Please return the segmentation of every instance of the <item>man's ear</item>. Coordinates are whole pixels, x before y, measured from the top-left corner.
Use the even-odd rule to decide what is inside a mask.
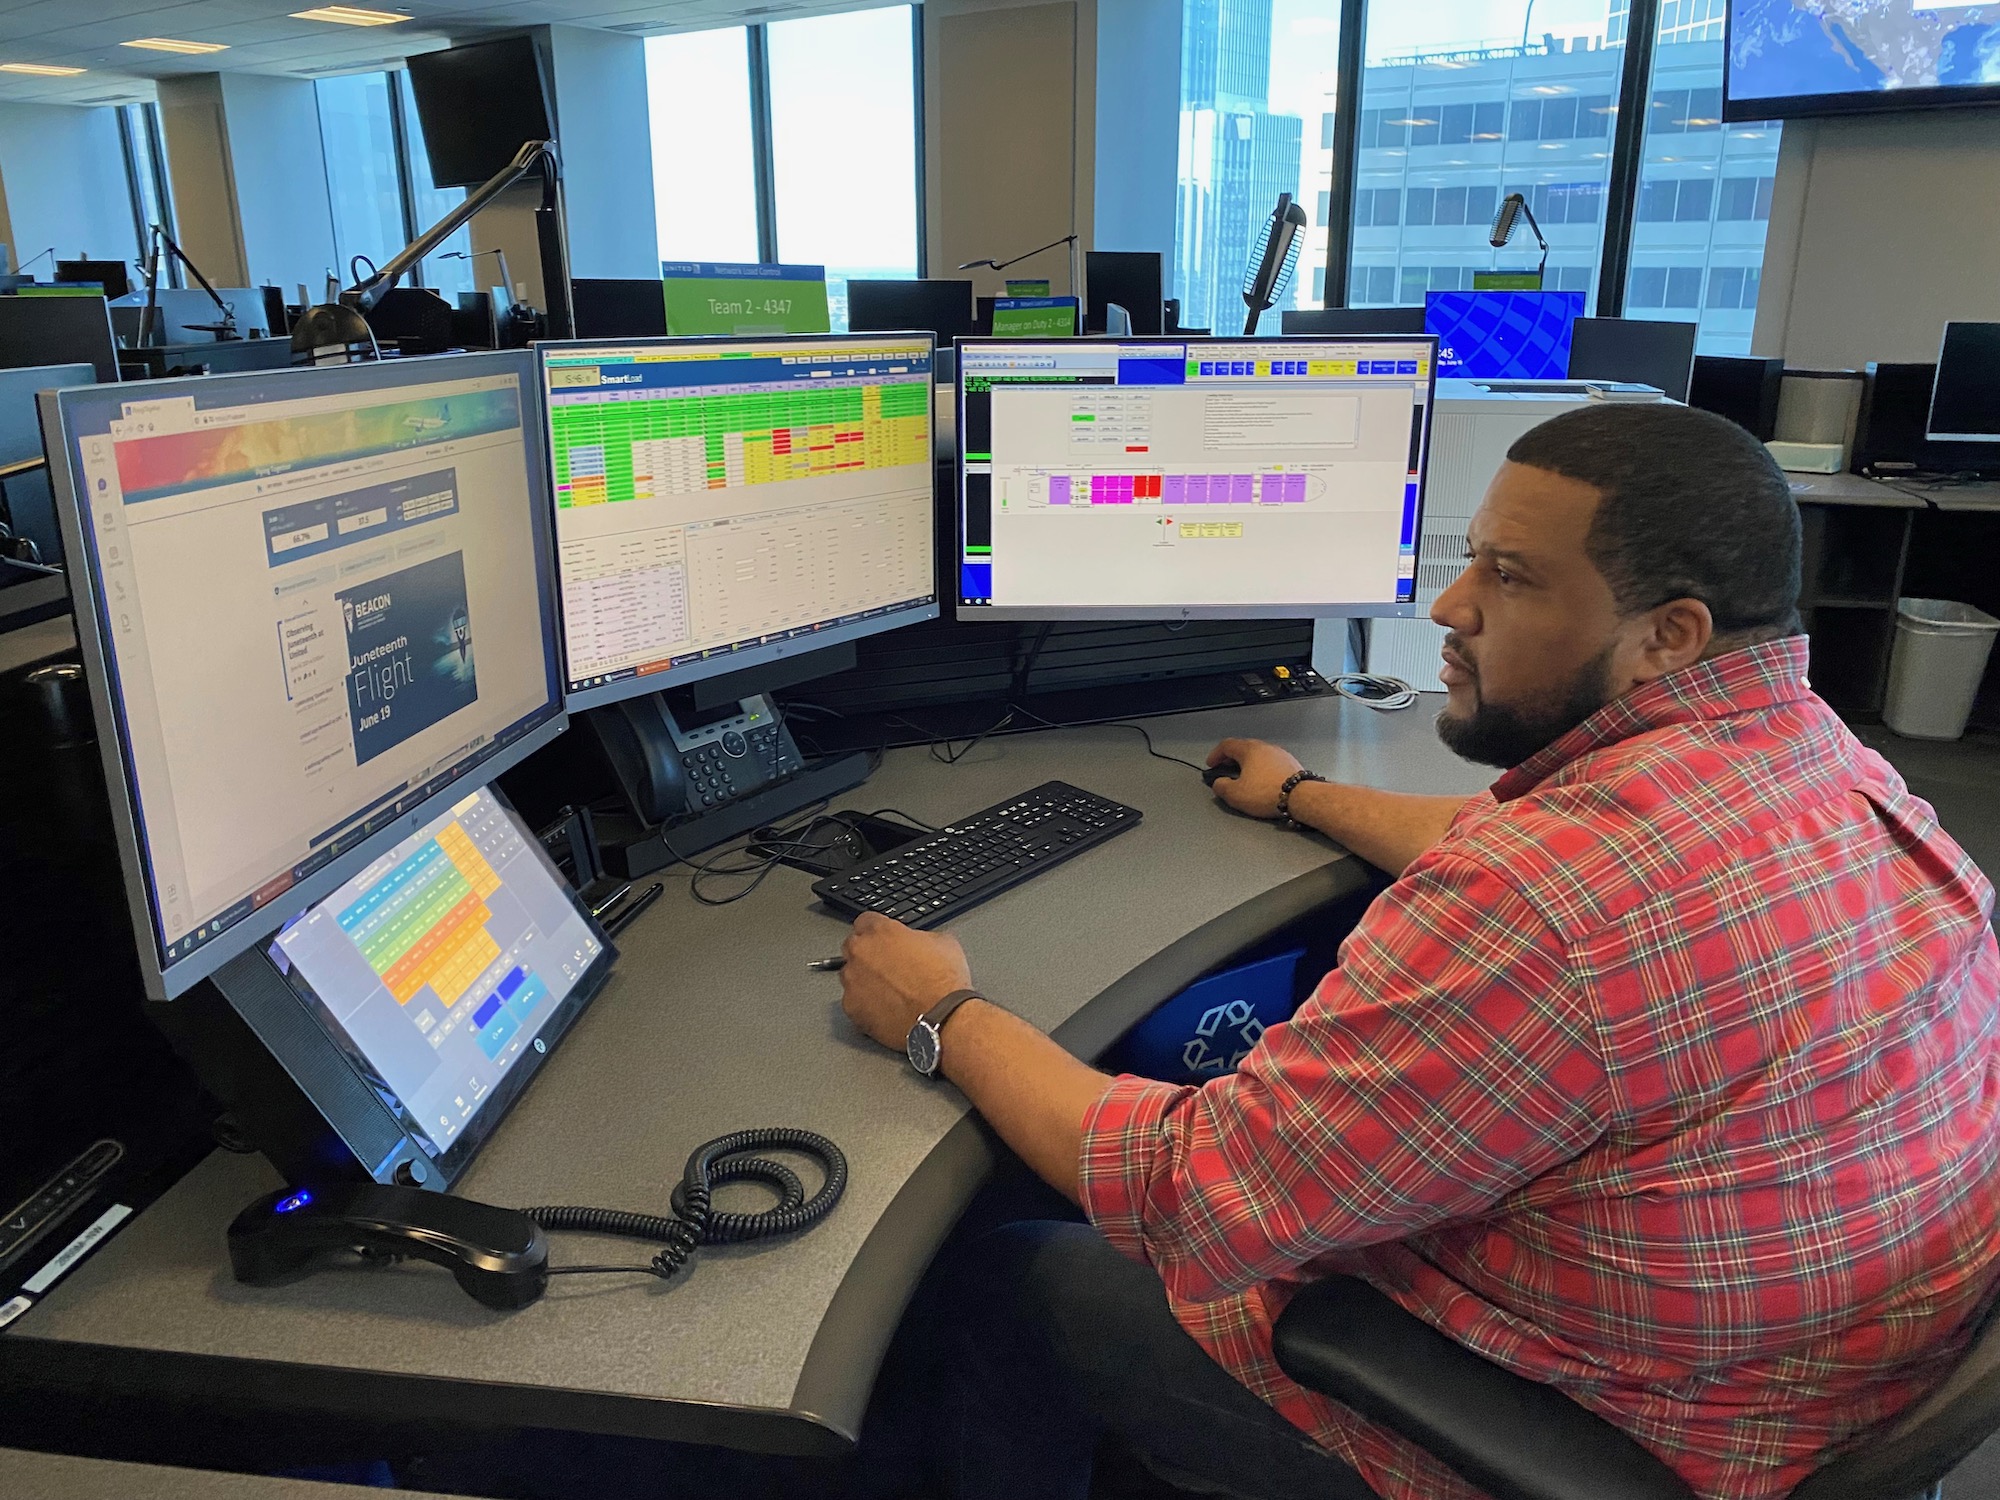
[[[1634,685],[1649,682],[1701,661],[1714,637],[1714,622],[1708,606],[1698,599],[1680,598],[1657,607],[1644,617],[1642,631],[1634,642],[1630,671]]]

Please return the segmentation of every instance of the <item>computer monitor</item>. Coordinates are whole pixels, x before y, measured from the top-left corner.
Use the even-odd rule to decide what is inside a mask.
[[[1585,317],[1575,320],[1568,370],[1571,379],[1595,379],[1653,385],[1674,401],[1687,402],[1699,325],[1634,319]]]
[[[849,280],[847,286],[849,331],[856,332],[930,331],[940,345],[948,348],[955,339],[973,336],[974,283],[969,280],[941,279],[901,280]]]
[[[586,339],[664,337],[668,331],[664,286],[660,280],[591,278],[573,279],[571,286],[572,309],[577,337]]]
[[[1568,379],[1573,324],[1583,313],[1584,298],[1581,292],[1516,291],[1508,292],[1472,292],[1440,291],[1426,294],[1426,330],[1439,340],[1438,373],[1441,378],[1499,379],[1543,381]]]
[[[36,399],[41,390],[93,384],[96,372],[86,363],[0,370],[0,515],[14,536],[30,541],[39,557],[22,565],[0,557],[0,630],[10,629],[66,612],[69,592],[63,576],[64,551],[51,497],[46,467],[36,464],[44,456]]]
[[[1412,615],[1437,344],[1423,335],[1349,339],[972,341],[960,345],[957,618],[1173,620]]]
[[[1086,331],[1099,334],[1108,330],[1107,309],[1112,303],[1124,308],[1131,318],[1130,334],[1141,336],[1159,335],[1165,332],[1162,259],[1158,252],[1129,252],[1092,250],[1085,253]]]
[[[1926,434],[1931,441],[2000,442],[2000,323],[1954,322],[1945,325]]]
[[[934,541],[932,345],[928,336],[867,334],[539,344],[554,480],[570,707],[578,710],[767,664],[938,615]]]
[[[171,999],[251,950],[563,728],[551,520],[533,355],[511,351],[60,391],[40,398],[54,488],[145,985],[154,998]]]
[[[1346,336],[1388,334],[1422,334],[1427,331],[1424,307],[1287,309],[1281,313],[1281,330],[1286,335]]]
[[[156,344],[212,343],[218,339],[214,329],[225,321],[222,313],[205,289],[160,287],[155,295]],[[248,339],[253,333],[269,335],[266,302],[262,289],[217,288],[217,295],[233,312],[238,336]],[[142,288],[119,300],[111,309],[120,336],[130,342],[138,341],[148,294]]]
[[[130,276],[126,261],[78,259],[74,260],[58,260],[55,264],[55,280],[59,283],[96,284],[107,298],[115,299],[126,295],[130,288]]]
[[[115,345],[106,300],[95,296],[36,297],[0,296],[0,368],[20,368],[73,363],[89,363],[98,382],[113,383],[120,378]]]

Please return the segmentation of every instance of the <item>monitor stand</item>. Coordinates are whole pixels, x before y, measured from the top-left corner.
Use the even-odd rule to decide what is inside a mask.
[[[801,752],[768,692],[853,666],[854,652],[851,645],[593,709],[583,717],[621,786],[624,808],[597,821],[606,870],[630,880],[716,847],[860,785],[873,771],[876,757],[863,751],[809,760]]]

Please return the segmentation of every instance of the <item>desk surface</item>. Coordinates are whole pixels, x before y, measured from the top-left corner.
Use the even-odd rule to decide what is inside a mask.
[[[853,1440],[884,1348],[917,1277],[990,1166],[989,1149],[961,1096],[858,1037],[838,1012],[836,984],[804,964],[838,949],[846,924],[812,903],[805,874],[782,869],[744,902],[712,909],[689,900],[684,876],[623,936],[616,974],[461,1182],[463,1195],[497,1204],[584,1203],[661,1213],[687,1152],[710,1137],[753,1125],[796,1125],[827,1133],[848,1153],[852,1177],[845,1200],[822,1226],[791,1242],[704,1250],[674,1283],[606,1277],[559,1281],[539,1304],[511,1315],[482,1310],[432,1266],[350,1267],[262,1291],[232,1282],[223,1255],[224,1228],[243,1203],[279,1182],[264,1160],[215,1153],[0,1337],[0,1377],[116,1391],[201,1390],[232,1400],[365,1416],[423,1413],[441,1423],[540,1425],[806,1453],[839,1451]],[[941,823],[1058,776],[1137,806],[1146,816],[1137,829],[989,903],[955,923],[982,986],[1082,1056],[1093,1056],[1186,982],[1309,910],[1363,886],[1361,863],[1325,841],[1235,816],[1212,800],[1192,770],[1148,757],[1136,731],[1107,727],[991,739],[949,768],[919,750],[892,752],[874,780],[843,801]],[[1159,749],[1200,762],[1216,738],[1235,731],[1289,744],[1306,764],[1338,779],[1433,793],[1478,791],[1491,778],[1445,752],[1431,729],[1437,698],[1405,713],[1380,714],[1328,697],[1151,721]],[[645,1260],[640,1243],[561,1235],[555,1262]]]
[[[2000,510],[2000,483],[1986,482],[1926,484],[1906,480],[1897,482],[1897,489],[1941,511],[1956,512]]]
[[[1924,499],[1897,486],[1844,472],[1827,475],[1787,474],[1795,499],[1801,503],[1921,510],[1925,508]]]
[[[410,1500],[444,1500],[419,1491],[362,1489],[357,1486],[80,1458],[0,1447],[0,1494],[15,1500],[363,1500],[367,1497]]]

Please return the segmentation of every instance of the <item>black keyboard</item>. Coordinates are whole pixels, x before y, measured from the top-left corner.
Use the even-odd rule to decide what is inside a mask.
[[[819,880],[812,889],[827,904],[850,915],[873,910],[920,929],[937,926],[997,895],[1135,826],[1143,815],[1139,811],[1059,781],[1051,781],[848,871]]]

